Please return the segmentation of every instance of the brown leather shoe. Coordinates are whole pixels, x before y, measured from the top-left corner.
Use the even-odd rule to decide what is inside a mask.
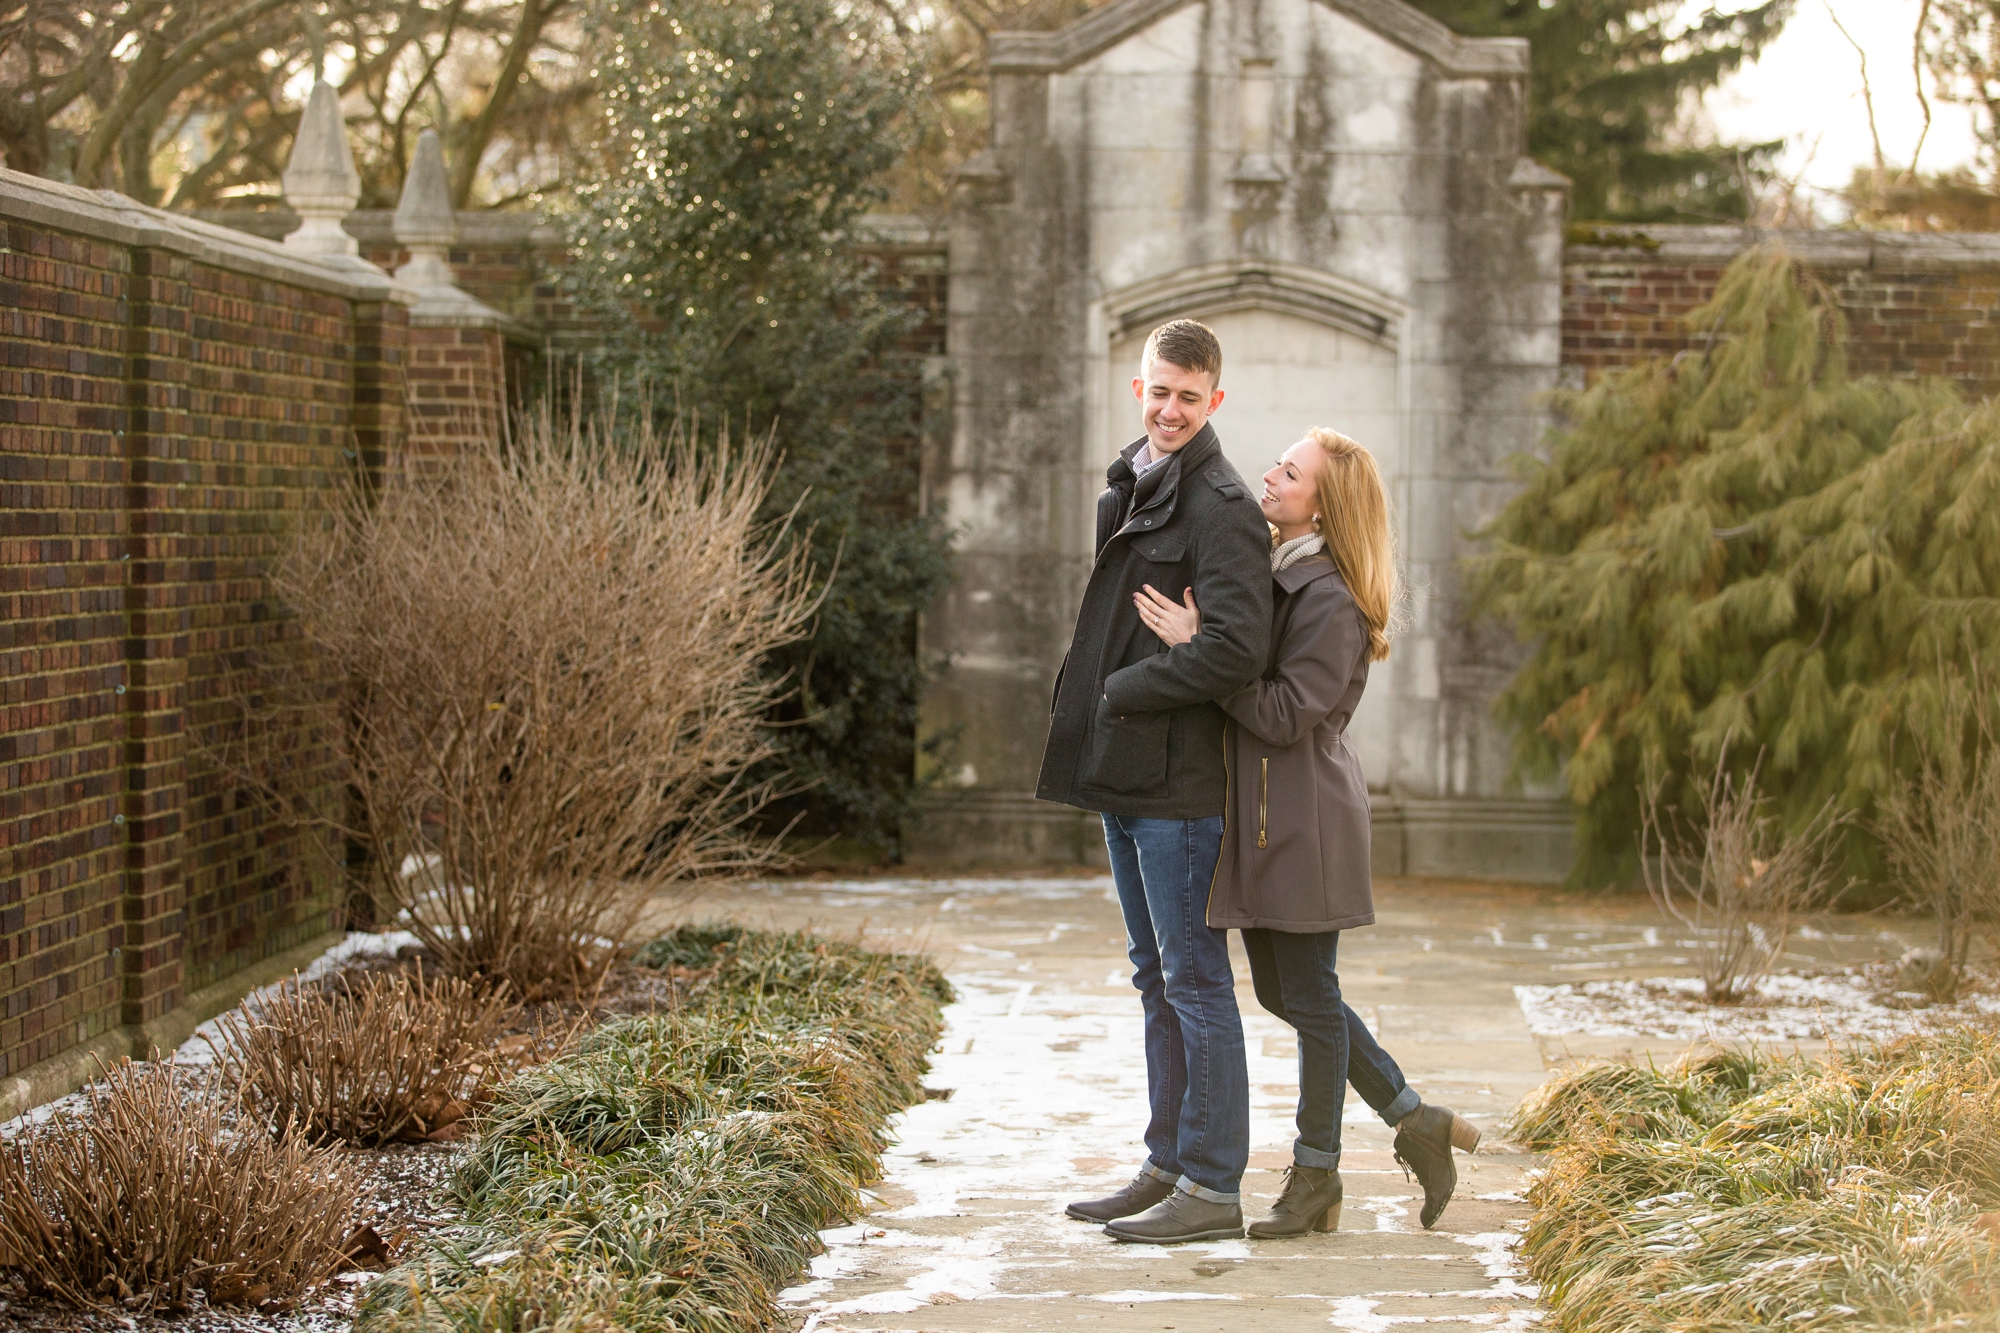
[[[1312,1231],[1331,1232],[1337,1229],[1342,1204],[1343,1186],[1337,1170],[1313,1168],[1295,1164],[1287,1169],[1283,1190],[1268,1215],[1248,1226],[1248,1234],[1255,1239],[1300,1236]]]
[[[1244,1235],[1240,1206],[1235,1203],[1215,1203],[1175,1189],[1158,1205],[1137,1216],[1110,1223],[1104,1229],[1107,1234],[1122,1242],[1161,1244],[1237,1239]]]
[[[1165,1200],[1175,1190],[1172,1183],[1163,1181],[1143,1170],[1117,1193],[1101,1199],[1071,1202],[1066,1209],[1067,1215],[1085,1221],[1105,1223],[1142,1213]]]

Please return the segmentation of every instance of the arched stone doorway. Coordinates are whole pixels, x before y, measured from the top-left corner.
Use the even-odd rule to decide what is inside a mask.
[[[1265,261],[1221,266],[1169,276],[1107,298],[1103,303],[1109,349],[1102,369],[1101,418],[1095,456],[1106,459],[1144,430],[1130,387],[1150,329],[1171,318],[1198,318],[1215,331],[1223,348],[1225,402],[1213,420],[1227,456],[1251,485],[1308,426],[1328,426],[1354,437],[1374,452],[1396,511],[1404,508],[1397,493],[1403,478],[1401,362],[1397,346],[1404,313],[1398,302],[1310,270]],[[1392,679],[1386,672],[1367,693],[1349,731],[1372,788],[1386,789],[1392,781],[1394,719],[1397,711]]]

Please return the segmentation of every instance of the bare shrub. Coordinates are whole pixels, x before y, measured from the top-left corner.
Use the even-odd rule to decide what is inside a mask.
[[[678,423],[662,437],[643,419],[609,433],[575,419],[560,428],[547,414],[525,422],[505,448],[482,449],[399,479],[377,496],[357,491],[297,544],[275,579],[313,645],[346,684],[341,703],[355,836],[365,845],[376,894],[451,975],[506,981],[525,1000],[577,994],[599,977],[650,896],[673,882],[763,867],[779,857],[775,840],[752,837],[746,821],[776,793],[743,775],[774,750],[761,722],[780,687],[759,670],[769,651],[802,635],[815,607],[802,546],[757,519],[776,460],[768,440],[732,450],[726,437],[704,447]]]
[[[330,1150],[314,1148],[296,1134],[273,1137],[260,1126],[235,1116],[226,1099],[192,1095],[173,1064],[124,1062],[87,1091],[88,1107],[82,1114],[63,1113],[0,1144],[0,1265],[25,1277],[31,1291],[77,1306],[121,1305],[136,1309],[184,1307],[197,1290],[211,1303],[279,1308],[332,1272],[358,1196],[358,1185]]]
[[[1648,891],[1662,911],[1690,931],[1707,1001],[1730,1004],[1744,998],[1778,960],[1799,916],[1829,902],[1838,880],[1839,831],[1852,821],[1827,802],[1802,831],[1787,836],[1757,787],[1761,761],[1740,779],[1728,771],[1724,753],[1702,795],[1702,815],[1692,821],[1664,804],[1658,776],[1641,793],[1640,859]]]
[[[287,982],[277,991],[219,1019],[220,1041],[211,1040],[220,1074],[267,1123],[294,1125],[316,1139],[374,1146],[391,1141],[449,1137],[505,1062],[495,1049],[501,1031],[518,1010],[501,988],[481,989],[462,979],[441,977],[431,983],[402,972],[374,972],[325,984]]]
[[[1936,699],[1938,725],[1908,727],[1915,758],[1913,769],[1879,803],[1875,828],[1890,868],[1906,896],[1937,917],[1939,934],[1935,956],[1919,950],[1906,959],[1901,984],[1920,987],[1937,1000],[1954,1000],[1977,932],[2000,921],[2000,752],[1994,716],[2000,707],[1984,674],[1976,670],[1969,676],[1940,671]]]

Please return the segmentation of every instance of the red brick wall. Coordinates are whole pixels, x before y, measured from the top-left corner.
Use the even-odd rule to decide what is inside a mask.
[[[416,325],[409,330],[408,400],[410,447],[414,453],[448,457],[477,440],[498,438],[508,404],[507,349],[502,332],[495,328],[430,326]],[[513,370],[518,376],[524,368],[518,360]]]
[[[125,338],[133,268],[127,250],[82,238],[8,224],[0,229],[0,339],[8,351],[0,377],[0,731],[0,1071],[9,1074],[117,1025],[122,994],[118,959],[126,841],[120,816],[127,526],[124,514]]]
[[[110,1030],[159,1020],[194,991],[332,928],[341,888],[330,858],[235,778],[230,740],[242,727],[244,684],[298,654],[298,634],[272,595],[266,574],[284,535],[340,472],[387,461],[401,446],[407,318],[403,307],[294,285],[175,248],[133,247],[17,218],[0,220],[0,852],[0,1076],[8,1076]],[[325,738],[297,734],[296,788],[330,802],[338,797]]]
[[[1988,395],[2000,388],[2000,262],[1940,262],[1909,245],[1910,254],[1822,255],[1802,246],[1801,259],[1808,271],[1831,289],[1848,323],[1850,369],[1857,374],[1945,376],[1962,382],[1973,394]],[[1672,242],[1672,229],[1657,229],[1670,237],[1657,251],[1604,246],[1572,247],[1564,268],[1563,364],[1582,370],[1586,381],[1605,371],[1689,346],[1684,317],[1711,297],[1731,254],[1698,254]]]

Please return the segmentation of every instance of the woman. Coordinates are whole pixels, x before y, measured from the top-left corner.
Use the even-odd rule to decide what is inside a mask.
[[[1208,925],[1241,928],[1258,1001],[1298,1034],[1300,1084],[1294,1161],[1273,1211],[1248,1229],[1254,1237],[1290,1236],[1336,1228],[1343,1193],[1338,1171],[1344,1087],[1349,1081],[1395,1131],[1395,1154],[1425,1189],[1421,1225],[1432,1227],[1457,1185],[1451,1148],[1476,1148],[1479,1130],[1446,1107],[1424,1104],[1341,995],[1335,964],[1339,931],[1372,924],[1369,805],[1365,780],[1344,732],[1363,694],[1371,662],[1386,658],[1395,573],[1386,499],[1373,457],[1353,439],[1314,427],[1265,474],[1261,506],[1273,532],[1274,604],[1270,660],[1263,678],[1220,703],[1229,717],[1225,748],[1229,785],[1224,843],[1209,898]],[[1135,599],[1143,621],[1170,647],[1191,640],[1200,622],[1191,590],[1183,607],[1148,587]]]

